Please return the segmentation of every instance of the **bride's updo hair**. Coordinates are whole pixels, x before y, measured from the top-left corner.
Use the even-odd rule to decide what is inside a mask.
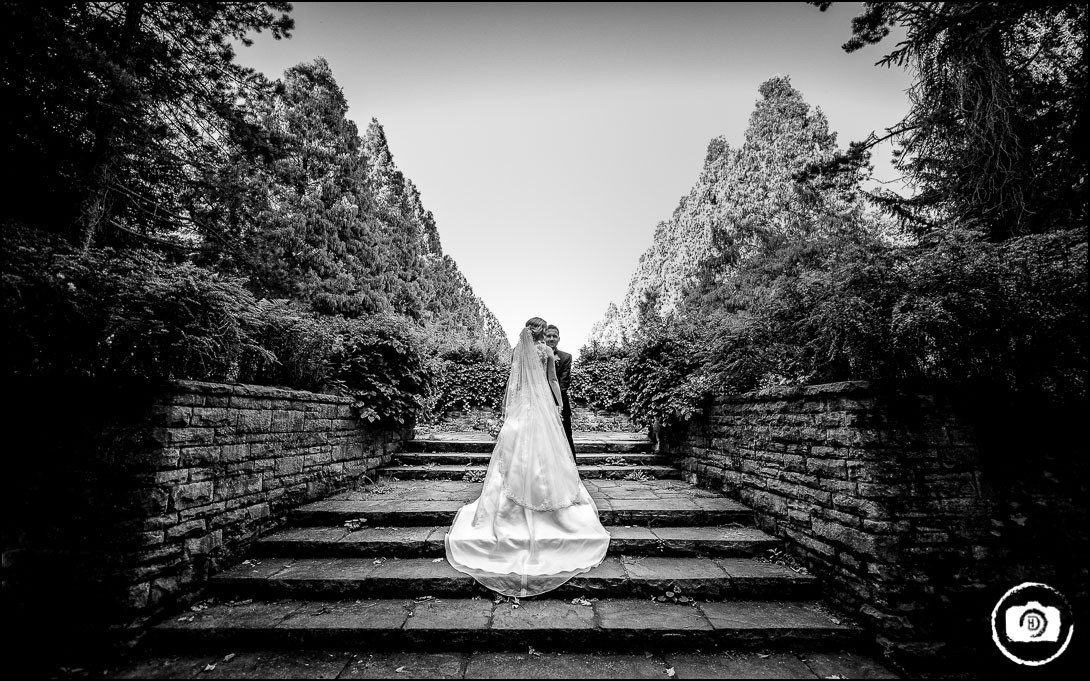
[[[534,336],[535,340],[539,340],[544,335],[544,331],[547,324],[546,320],[539,317],[532,317],[525,323],[525,327],[533,327],[534,331],[532,332]]]

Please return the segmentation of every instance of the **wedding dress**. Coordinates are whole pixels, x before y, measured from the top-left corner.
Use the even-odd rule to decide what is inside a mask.
[[[552,351],[534,341],[529,329],[525,328],[514,351],[505,404],[506,415],[491,458],[480,497],[459,510],[445,538],[446,558],[455,569],[470,575],[485,586],[504,595],[522,597],[538,595],[557,588],[575,576],[596,567],[604,558],[611,538],[600,523],[596,506],[579,477],[546,375]]]

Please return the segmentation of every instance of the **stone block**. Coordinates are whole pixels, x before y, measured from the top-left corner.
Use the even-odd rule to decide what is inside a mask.
[[[238,462],[246,460],[251,456],[251,444],[240,443],[242,444],[236,444],[224,445],[221,449],[220,457],[222,461],[229,463]]]
[[[842,459],[810,458],[806,460],[806,471],[812,475],[818,475],[824,478],[829,478],[847,480],[847,461]]]
[[[793,541],[811,552],[825,556],[831,557],[837,554],[837,549],[830,544],[814,537],[812,532],[804,532],[788,528],[784,531]]]
[[[201,555],[205,555],[222,546],[223,542],[223,534],[222,530],[215,530],[205,535],[191,538],[185,540],[185,549],[188,555],[192,556]]]
[[[143,582],[138,584],[130,585],[127,590],[124,606],[132,610],[141,610],[147,606],[150,593],[150,582]]]
[[[277,475],[287,475],[300,473],[303,469],[305,464],[305,456],[293,456],[283,457],[275,459],[275,471]]]
[[[174,428],[166,429],[165,436],[166,444],[171,446],[192,445],[208,445],[213,442],[214,430],[210,428],[201,428],[190,427],[186,428]]]
[[[312,467],[323,466],[332,462],[332,454],[330,450],[324,448],[316,452],[309,453],[304,456],[304,467]]]
[[[221,501],[259,492],[262,488],[262,477],[259,473],[255,475],[242,475],[215,479],[214,501]]]
[[[171,487],[188,481],[190,473],[188,468],[159,471],[154,474],[153,482],[157,485],[167,487]]]
[[[205,427],[226,426],[231,424],[232,415],[228,409],[221,407],[192,407],[192,413],[191,424],[195,426]]]
[[[214,445],[210,446],[190,446],[182,447],[179,451],[179,465],[185,467],[207,466],[216,463],[220,460],[221,447]]]
[[[195,519],[194,520],[186,521],[167,529],[165,535],[168,540],[181,539],[187,539],[202,535],[206,532],[207,525],[204,519]]]
[[[315,432],[326,433],[331,430],[331,419],[315,418],[309,418],[304,421],[303,430],[307,432]]]
[[[271,427],[272,413],[269,411],[261,409],[242,409],[238,414],[235,429],[240,433],[268,433]]]
[[[199,517],[206,517],[220,513],[226,508],[224,502],[215,502],[180,510],[178,516],[180,520],[187,520]]]
[[[833,507],[838,510],[851,512],[865,519],[878,520],[886,520],[892,516],[887,504],[870,499],[861,498],[850,494],[834,493],[832,499]]]
[[[170,404],[168,405],[158,405],[152,408],[151,412],[153,422],[157,425],[169,428],[183,427],[187,427],[191,424],[192,411],[192,407],[180,404]]]
[[[197,482],[182,484],[176,487],[173,494],[173,508],[180,510],[188,509],[200,505],[206,504],[212,501],[214,489],[212,481]]]

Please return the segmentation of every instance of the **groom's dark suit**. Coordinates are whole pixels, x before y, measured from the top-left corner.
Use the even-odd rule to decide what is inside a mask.
[[[571,381],[572,354],[556,349],[554,349],[557,359],[555,368],[562,395],[562,420],[568,442],[574,459],[575,453],[572,431],[572,411],[568,391]]]

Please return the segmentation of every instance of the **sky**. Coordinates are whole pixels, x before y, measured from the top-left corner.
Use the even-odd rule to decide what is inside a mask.
[[[640,255],[650,246],[656,225],[667,219],[697,180],[709,140],[723,135],[732,146],[740,145],[762,81],[785,75],[810,105],[823,109],[841,147],[896,124],[907,112],[910,77],[904,70],[874,65],[895,44],[896,36],[848,55],[841,49],[862,3],[834,3],[826,13],[804,3],[673,3],[294,3],[295,28],[292,39],[277,41],[267,34],[255,35],[253,47],[238,47],[238,61],[276,79],[290,66],[324,56],[346,96],[350,117],[362,132],[373,117],[383,125],[396,165],[419,189],[424,207],[434,213],[444,251],[454,259],[476,293],[499,319],[513,344],[527,318],[538,315],[561,328],[560,348],[576,354],[611,302],[621,304]],[[873,156],[876,179],[896,182],[887,144]]]

